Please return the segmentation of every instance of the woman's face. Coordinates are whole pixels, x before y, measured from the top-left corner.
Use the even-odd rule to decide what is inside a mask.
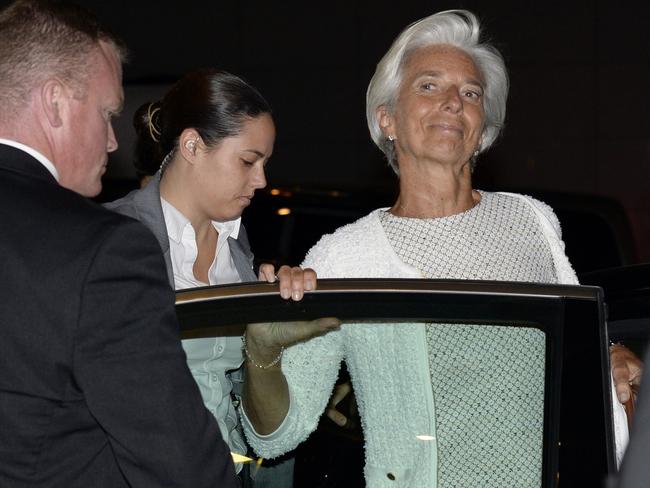
[[[270,114],[263,114],[243,123],[240,134],[223,139],[217,147],[207,148],[201,143],[197,149],[196,168],[194,172],[194,183],[191,189],[196,204],[210,220],[225,221],[238,218],[250,203],[255,191],[266,186],[265,166],[272,153],[275,139],[275,127]]]
[[[464,165],[479,145],[484,123],[483,97],[484,83],[479,71],[470,57],[460,49],[447,45],[433,45],[416,50],[407,59],[403,71],[403,77],[393,112],[380,108],[380,123],[385,135],[394,137],[396,153],[400,166],[410,161],[423,162],[430,160],[445,164]]]

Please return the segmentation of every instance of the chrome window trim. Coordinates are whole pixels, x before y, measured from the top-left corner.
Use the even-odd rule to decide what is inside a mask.
[[[563,298],[587,300],[597,300],[602,294],[601,288],[590,286],[538,284],[536,283],[480,281],[462,280],[387,279],[323,279],[318,281],[318,289],[306,294],[318,294],[335,292],[342,293],[356,293],[360,292],[377,293],[450,293],[480,295],[505,295],[523,297]],[[232,285],[221,285],[178,291],[176,297],[176,305],[235,297],[270,296],[279,294],[278,283],[248,282]]]

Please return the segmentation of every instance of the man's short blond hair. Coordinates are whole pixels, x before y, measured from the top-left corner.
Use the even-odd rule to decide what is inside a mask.
[[[93,67],[90,60],[93,50],[99,47],[99,42],[104,42],[113,47],[120,61],[124,61],[126,53],[122,43],[114,36],[100,26],[96,18],[86,10],[78,6],[57,1],[37,0],[18,0],[0,12],[0,121],[10,121],[19,115],[28,102],[33,89],[49,79],[55,78],[71,86],[79,96],[83,96],[88,76]]]

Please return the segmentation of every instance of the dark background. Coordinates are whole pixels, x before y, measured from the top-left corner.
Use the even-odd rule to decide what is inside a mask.
[[[274,155],[268,167],[269,185],[327,188],[354,192],[389,191],[396,183],[382,156],[370,140],[365,121],[365,91],[376,64],[395,37],[407,24],[431,13],[450,8],[468,8],[482,19],[486,35],[503,53],[512,78],[505,132],[490,151],[479,159],[474,186],[485,189],[502,189],[525,192],[556,192],[612,198],[622,205],[633,228],[632,244],[638,261],[650,260],[650,2],[578,1],[414,1],[359,0],[316,2],[185,0],[181,2],[79,0],[127,42],[132,56],[124,72],[126,108],[116,127],[121,145],[106,176],[108,183],[135,177],[131,165],[132,138],[131,115],[141,102],[158,98],[183,72],[210,65],[240,74],[258,87],[273,106],[278,132]]]

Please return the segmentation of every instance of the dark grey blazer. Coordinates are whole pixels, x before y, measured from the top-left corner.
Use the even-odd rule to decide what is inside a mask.
[[[105,204],[107,208],[136,219],[141,222],[152,231],[159,243],[164,255],[170,285],[174,288],[173,272],[171,263],[169,242],[160,199],[160,175],[156,174],[143,189],[133,191],[121,199]],[[237,239],[229,238],[228,242],[233,262],[242,281],[258,281],[253,268],[253,256],[244,226],[242,225]]]

